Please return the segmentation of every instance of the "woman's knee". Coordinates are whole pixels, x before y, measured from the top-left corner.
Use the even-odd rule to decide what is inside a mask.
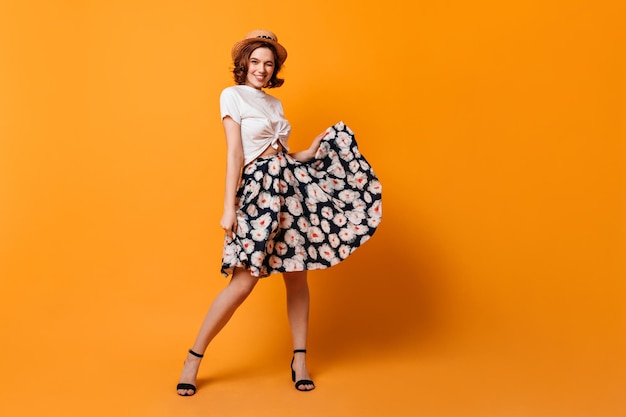
[[[235,295],[243,301],[251,292],[254,288],[259,278],[251,275],[249,271],[239,269],[234,271],[233,276],[230,283],[231,290],[234,291]]]
[[[288,290],[291,289],[300,289],[308,287],[307,275],[306,271],[300,271],[298,272],[291,272],[283,274],[283,278],[286,286]]]

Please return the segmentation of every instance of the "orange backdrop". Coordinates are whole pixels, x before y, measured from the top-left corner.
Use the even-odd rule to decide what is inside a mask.
[[[258,416],[299,415],[624,416],[626,326],[624,240],[625,38],[623,1],[462,1],[368,2],[345,0],[301,2],[130,0],[4,0],[0,5],[0,208],[1,350],[0,415],[185,415]],[[180,399],[173,392],[182,361],[211,299],[226,283],[219,273],[225,143],[219,116],[219,92],[230,83],[230,46],[255,27],[273,30],[289,51],[283,87],[271,92],[282,100],[293,127],[292,146],[303,149],[316,134],[341,119],[349,125],[384,185],[384,222],[375,237],[346,262],[330,270],[310,274],[313,299],[310,357],[319,390],[304,398],[287,384],[290,345],[280,277],[265,279],[208,351],[210,358],[200,374],[200,392],[192,399]]]

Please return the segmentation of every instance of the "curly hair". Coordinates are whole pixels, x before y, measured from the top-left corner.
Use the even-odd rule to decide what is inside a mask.
[[[275,47],[270,43],[261,40],[252,42],[245,46],[234,60],[234,64],[233,73],[235,82],[239,85],[244,85],[246,81],[250,57],[254,50],[262,47],[266,47],[272,51],[274,58],[274,70],[270,79],[267,84],[266,88],[274,88],[279,87],[284,84],[284,79],[278,78],[277,76],[281,68],[281,64],[277,58],[277,53]]]

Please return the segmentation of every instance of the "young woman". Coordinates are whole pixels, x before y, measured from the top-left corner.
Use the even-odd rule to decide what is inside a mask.
[[[291,329],[294,351],[291,366],[292,380],[299,391],[309,391],[315,388],[308,371],[305,358],[308,328],[309,302],[307,270],[323,269],[342,261],[373,234],[381,219],[381,186],[369,164],[360,153],[350,129],[341,122],[317,136],[306,150],[289,154],[288,140],[291,129],[279,100],[265,93],[262,89],[280,87],[284,81],[277,76],[288,54],[271,31],[255,30],[234,45],[232,51],[235,85],[224,89],[220,98],[221,115],[227,144],[227,164],[223,215],[220,222],[225,234],[221,273],[231,277],[230,282],[214,300],[203,322],[194,344],[187,357],[177,389],[178,394],[184,396],[195,395],[197,371],[206,348],[253,289],[260,278],[282,272],[287,292],[288,317]]]

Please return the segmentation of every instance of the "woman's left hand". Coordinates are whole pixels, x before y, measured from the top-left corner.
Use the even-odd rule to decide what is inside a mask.
[[[309,151],[311,159],[314,158],[322,140],[328,133],[326,130],[315,137],[312,143],[309,148]]]

